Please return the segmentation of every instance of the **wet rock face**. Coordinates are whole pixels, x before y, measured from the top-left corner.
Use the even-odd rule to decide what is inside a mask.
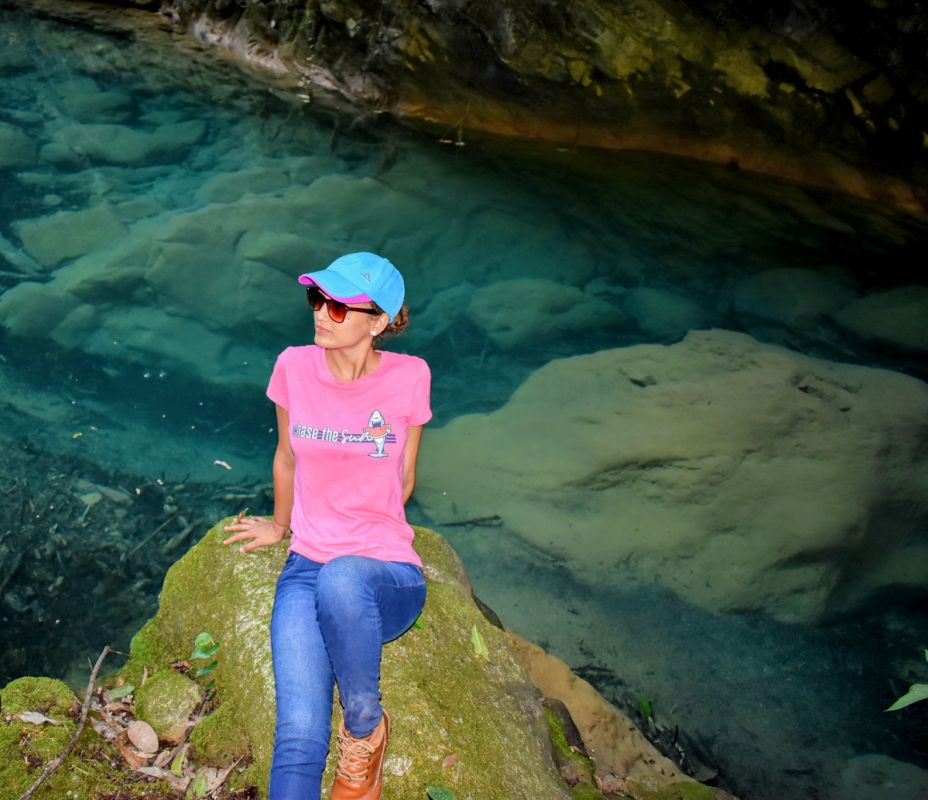
[[[749,6],[729,0],[686,0],[669,4],[649,0],[631,5],[592,0],[565,3],[509,2],[323,0],[253,3],[242,0],[175,0],[169,4],[177,20],[204,35],[210,26],[234,31],[247,57],[257,58],[262,47],[274,48],[295,70],[369,104],[450,124],[564,142],[657,150],[708,159],[917,206],[927,184],[925,16],[917,6],[890,9],[880,2],[787,2]]]

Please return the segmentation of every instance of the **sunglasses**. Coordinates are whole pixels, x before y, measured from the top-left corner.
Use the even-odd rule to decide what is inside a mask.
[[[327,308],[329,318],[336,323],[342,323],[345,319],[348,311],[352,311],[372,315],[380,315],[381,311],[370,308],[360,308],[351,306],[327,296],[317,286],[311,286],[306,289],[308,306],[315,312],[320,310],[324,304]]]

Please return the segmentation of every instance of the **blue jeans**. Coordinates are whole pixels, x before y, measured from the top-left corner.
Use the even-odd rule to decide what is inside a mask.
[[[359,556],[342,556],[322,565],[291,551],[278,579],[271,624],[271,640],[276,689],[276,730],[270,780],[270,800],[318,800],[329,745],[334,685],[337,681],[346,728],[354,738],[365,738],[379,724],[382,714],[379,687],[382,644],[400,636],[419,616],[426,596],[425,583],[420,568],[412,564],[385,561]]]

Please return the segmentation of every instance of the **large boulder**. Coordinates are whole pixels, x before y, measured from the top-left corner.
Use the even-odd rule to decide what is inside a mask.
[[[698,605],[716,611],[763,611],[787,621],[813,621],[859,607],[875,592],[892,587],[928,590],[928,546],[923,535],[928,523],[928,387],[916,379],[890,371],[828,362],[760,343],[745,334],[716,330],[694,332],[674,346],[642,345],[552,361],[533,373],[498,412],[462,416],[425,437],[416,498],[436,524],[498,516],[506,528],[557,558],[590,586],[628,579],[662,584]]]
[[[421,625],[385,647],[382,669],[383,702],[391,711],[393,730],[386,766],[385,799],[420,796],[428,784],[449,786],[460,797],[508,800],[570,797],[553,764],[540,697],[514,653],[506,634],[488,623],[470,598],[468,584],[459,560],[437,535],[419,529],[416,544],[427,565],[428,597]],[[254,758],[253,779],[265,791],[274,735],[274,695],[268,627],[276,578],[286,555],[285,545],[249,556],[222,545],[222,523],[211,530],[166,576],[158,613],[134,639],[126,676],[136,684],[147,667],[150,674],[176,658],[188,655],[197,634],[206,629],[221,644],[215,677],[226,724],[244,732]],[[476,627],[490,652],[486,659],[476,652],[470,636]],[[331,780],[337,751],[333,744],[327,776]],[[457,755],[455,769],[442,768],[444,759]],[[335,726],[340,712],[336,702]]]

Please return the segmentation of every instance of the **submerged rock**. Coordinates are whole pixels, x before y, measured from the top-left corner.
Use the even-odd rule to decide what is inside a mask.
[[[743,334],[718,330],[692,332],[676,346],[642,345],[552,361],[533,373],[500,411],[462,416],[425,437],[416,498],[435,523],[499,516],[507,528],[560,560],[583,582],[593,586],[627,580],[659,583],[698,605],[716,611],[762,611],[788,621],[810,622],[861,607],[876,591],[906,587],[921,594],[928,590],[928,547],[922,534],[928,521],[928,387],[916,379],[888,371],[828,362],[760,343]]]
[[[19,169],[32,166],[36,160],[36,147],[33,141],[19,128],[5,123],[0,122],[0,171],[11,169]]]
[[[928,321],[924,312],[928,306],[928,286],[912,285],[861,298],[838,311],[833,316],[837,323],[861,339],[874,340],[881,345],[901,352],[922,355],[928,353]]]
[[[786,327],[801,327],[811,325],[827,314],[851,302],[855,296],[854,290],[845,285],[840,278],[809,269],[783,268],[765,271],[740,281],[734,291],[734,309],[746,320],[758,319],[776,322]]]
[[[84,255],[113,241],[126,233],[126,228],[106,204],[76,211],[64,211],[36,219],[23,220],[13,223],[13,227],[29,255],[46,267],[53,267],[62,261]]]
[[[151,164],[174,163],[186,156],[191,147],[203,139],[207,130],[206,123],[201,120],[190,120],[182,122],[162,125],[152,130],[139,130],[125,125],[111,124],[73,124],[62,127],[55,133],[55,142],[98,163],[126,166],[145,166]]]
[[[586,330],[592,327],[618,326],[626,320],[622,312],[603,300],[586,294],[575,287],[537,278],[519,278],[491,284],[474,292],[469,307],[469,318],[495,345],[506,350],[515,349],[535,341],[539,335],[552,336]]]

